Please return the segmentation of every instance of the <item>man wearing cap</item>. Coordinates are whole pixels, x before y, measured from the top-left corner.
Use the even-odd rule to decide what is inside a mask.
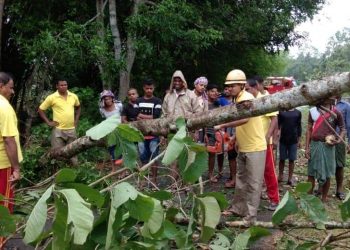
[[[76,127],[78,123],[80,115],[80,103],[78,97],[73,93],[68,90],[68,85],[66,80],[62,79],[58,79],[56,82],[56,87],[57,91],[49,96],[44,100],[39,107],[38,112],[40,116],[45,122],[49,126],[53,128],[51,136],[51,144],[52,148],[59,148],[64,146],[72,142],[77,138],[76,133]],[[48,119],[45,113],[45,111],[50,108],[52,108],[53,114],[53,120]],[[71,162],[74,167],[78,164],[78,160],[76,156],[71,158]]]
[[[216,126],[215,129],[219,129],[227,127],[236,127],[236,142],[238,154],[237,161],[236,187],[231,208],[223,214],[235,214],[242,217],[247,222],[252,222],[256,220],[257,212],[260,202],[260,197],[264,174],[266,153],[267,146],[261,117],[252,117]],[[229,72],[226,78],[225,85],[230,87],[230,90],[234,99],[234,103],[238,103],[254,99],[253,95],[245,91],[246,77],[243,71],[237,69]]]

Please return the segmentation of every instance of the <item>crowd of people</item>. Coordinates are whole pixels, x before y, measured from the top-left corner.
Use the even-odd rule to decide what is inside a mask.
[[[224,159],[227,154],[230,175],[223,187],[235,189],[231,206],[223,214],[234,214],[249,222],[255,221],[261,198],[265,196],[269,201],[268,210],[275,210],[280,201],[279,184],[284,181],[284,162],[288,160],[288,170],[287,185],[294,186],[293,171],[302,132],[301,125],[302,115],[299,109],[294,109],[270,113],[260,116],[246,118],[223,124],[199,129],[191,135],[195,141],[206,146],[208,151],[208,178],[210,182],[217,183],[223,177]],[[263,78],[256,76],[248,79],[242,70],[235,69],[228,73],[222,94],[218,85],[208,83],[208,79],[204,76],[195,79],[192,91],[182,72],[178,70],[173,73],[168,91],[163,100],[154,96],[155,82],[149,79],[143,82],[143,96],[139,97],[137,89],[131,87],[127,93],[127,102],[122,104],[110,90],[104,90],[100,95],[98,108],[103,118],[117,116],[123,123],[165,117],[181,117],[188,118],[195,114],[225,106],[239,103],[270,95],[264,86]],[[347,147],[344,138],[347,131],[349,141],[350,125],[350,105],[339,97],[330,97],[309,110],[305,144],[305,157],[309,159],[307,175],[312,185],[310,192],[314,192],[315,183],[317,179],[318,187],[315,192],[325,202],[327,198],[330,185],[330,178],[335,175],[337,183],[336,197],[344,200],[343,185],[345,161]],[[12,184],[21,177],[19,163],[22,159],[21,150],[19,146],[16,114],[8,101],[14,93],[13,77],[0,71],[0,193],[11,200],[13,193]],[[78,96],[69,91],[67,81],[59,78],[56,83],[57,91],[48,96],[39,106],[38,112],[43,121],[52,128],[51,141],[52,148],[58,148],[68,144],[76,139],[76,130],[80,115],[80,104]],[[146,135],[144,141],[138,143],[139,157],[142,164],[146,164],[159,154],[159,146],[163,138],[153,135]],[[122,156],[116,157],[115,146],[108,147],[114,172],[123,162]],[[160,163],[155,162],[151,168],[152,181],[157,184],[157,171]],[[278,175],[276,173],[274,149],[278,143],[279,160]],[[178,178],[177,163],[173,163],[171,172],[174,178]],[[52,109],[53,113],[52,120],[45,114],[47,109]],[[71,157],[72,166],[78,164],[78,157]],[[214,170],[216,160],[218,168],[217,175]],[[12,210],[11,202],[6,205]]]

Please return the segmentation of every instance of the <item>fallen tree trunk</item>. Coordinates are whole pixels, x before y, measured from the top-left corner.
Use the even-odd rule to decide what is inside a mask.
[[[300,86],[250,101],[235,105],[231,105],[200,113],[186,120],[187,128],[193,130],[204,127],[208,127],[240,119],[261,115],[275,111],[286,110],[296,107],[306,105],[311,105],[315,104],[321,100],[331,96],[338,95],[345,92],[350,91],[350,72],[347,72],[324,78],[320,80],[316,80],[305,83]],[[162,118],[150,120],[137,121],[130,124],[138,129],[145,135],[166,135],[175,128],[175,122],[177,117],[171,117],[167,118]],[[42,158],[44,163],[47,159],[56,158],[69,158],[82,151],[91,147],[105,145],[100,141],[93,141],[88,137],[84,136],[64,147],[47,153]]]

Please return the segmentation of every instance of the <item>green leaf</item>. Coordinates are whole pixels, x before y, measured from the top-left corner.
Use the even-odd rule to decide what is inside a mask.
[[[304,212],[313,222],[322,224],[327,221],[327,216],[326,211],[324,205],[319,198],[318,198],[313,195],[305,194],[301,194],[300,197],[300,206],[301,208]]]
[[[206,197],[210,196],[215,198],[217,201],[219,205],[221,210],[223,210],[228,207],[229,204],[227,200],[225,195],[223,193],[217,192],[211,192],[207,193],[203,193],[205,194],[198,196],[201,197]]]
[[[180,131],[180,129],[177,133],[169,143],[163,158],[161,162],[165,165],[169,165],[176,160],[182,151],[184,147],[185,144],[184,143],[178,135],[178,133],[181,133],[186,130],[184,128],[183,131]]]
[[[233,245],[232,249],[236,250],[247,249],[249,243],[257,240],[265,236],[270,235],[270,233],[267,229],[253,226],[245,231],[245,232],[238,235],[235,240]]]
[[[175,225],[169,221],[167,220],[165,220],[163,224],[163,234],[166,238],[174,240],[175,239],[177,234],[178,234],[178,231]]]
[[[117,130],[119,134],[122,138],[131,142],[140,142],[144,141],[144,137],[142,133],[137,129],[128,124],[119,124],[117,128]]]
[[[130,142],[125,140],[121,140],[119,146],[120,144],[121,150],[122,148],[123,163],[127,168],[132,169],[136,168],[136,166],[138,155],[137,147],[134,142]]]
[[[287,191],[280,202],[272,216],[272,223],[276,225],[282,223],[285,218],[289,215],[296,213],[298,210],[298,208],[295,200],[293,196]]]
[[[302,183],[298,183],[295,189],[296,192],[302,193],[306,193],[312,188],[312,184],[309,182],[304,182]]]
[[[92,231],[94,218],[91,210],[90,209],[90,204],[85,201],[79,194],[75,189],[63,189],[58,192],[63,194],[67,202],[68,208],[68,213],[67,224],[73,223],[73,240],[74,244],[80,245],[84,244],[89,233]]]
[[[295,250],[306,250],[313,249],[314,246],[318,245],[318,243],[312,242],[308,242],[304,243],[296,247]]]
[[[172,199],[173,196],[172,193],[164,190],[160,190],[160,191],[153,192],[151,193],[147,193],[148,196],[152,197],[161,201],[169,200]]]
[[[343,202],[339,206],[341,213],[341,217],[343,221],[347,221],[350,217],[350,193],[349,191],[346,197]]]
[[[249,229],[242,233],[241,233],[236,237],[232,247],[233,250],[239,250],[248,249],[248,245],[249,241],[251,235],[250,234]]]
[[[250,241],[255,241],[262,237],[267,236],[271,234],[270,231],[264,228],[259,227],[255,226],[253,226],[249,228],[250,234],[251,234]]]
[[[151,233],[154,234],[158,232],[161,228],[163,223],[164,217],[164,210],[159,200],[153,199],[154,205],[154,207],[151,215],[148,221],[147,220],[147,225]]]
[[[55,182],[57,183],[74,182],[76,178],[76,172],[72,169],[65,168],[60,170],[55,178]]]
[[[166,214],[166,219],[170,221],[174,221],[176,216],[179,212],[179,209],[174,207],[171,207],[167,209]]]
[[[220,207],[216,199],[213,197],[207,196],[209,197],[197,198],[199,202],[201,210],[202,227],[201,230],[201,239],[205,242],[209,241],[209,240],[212,236],[214,234],[216,226],[217,226],[220,220],[221,212]]]
[[[68,208],[66,204],[58,197],[56,197],[55,200],[55,217],[53,223],[52,229],[53,231],[53,235],[52,248],[55,249],[67,249],[69,245],[71,239],[71,235],[68,231],[70,226],[67,224],[68,212]]]
[[[16,231],[16,224],[15,217],[12,215],[10,213],[8,209],[9,208],[3,207],[5,206],[0,205],[0,236],[5,237],[10,235]]]
[[[231,244],[228,238],[224,235],[220,233],[217,233],[215,238],[211,241],[209,247],[213,250],[229,250],[231,245]]]
[[[81,196],[88,202],[100,208],[103,206],[105,199],[103,195],[98,191],[97,190],[92,188],[87,185],[79,183],[68,183],[64,184],[65,189],[66,188],[72,188],[76,190],[79,194]]]
[[[126,182],[124,182],[115,186],[112,190],[112,201],[113,201],[111,205],[116,208],[117,208],[127,202],[129,199],[134,200],[136,199],[138,195],[138,191],[130,184]]]
[[[46,222],[47,216],[47,206],[46,202],[50,197],[53,191],[54,186],[50,186],[44,193],[38,201],[34,207],[28,219],[26,224],[25,231],[24,242],[28,244],[34,241],[39,237],[42,232]]]
[[[208,156],[207,152],[198,152],[200,153],[196,153],[196,156],[194,161],[191,165],[186,168],[182,165],[180,159],[179,160],[179,165],[180,171],[184,181],[188,183],[192,183],[196,182],[201,175],[207,170],[208,166]]]
[[[108,147],[116,145],[120,145],[118,144],[119,140],[118,139],[116,130],[113,131],[106,136],[107,144]]]
[[[185,128],[186,128],[186,122],[184,118],[182,117],[180,117],[176,119],[176,126],[178,129]]]
[[[126,206],[129,211],[130,216],[140,221],[144,221],[146,222],[150,219],[154,209],[155,204],[152,198],[139,194],[135,200],[129,200],[128,204],[126,202]]]
[[[93,140],[98,140],[103,138],[113,131],[121,122],[121,118],[118,116],[112,116],[103,121],[99,124],[93,127],[86,131],[86,136],[88,136]]]

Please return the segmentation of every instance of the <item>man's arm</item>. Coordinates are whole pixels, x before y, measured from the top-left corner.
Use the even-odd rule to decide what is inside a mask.
[[[14,136],[10,136],[12,137],[3,137],[5,148],[6,153],[10,162],[12,169],[13,167],[13,172],[10,178],[10,181],[15,181],[19,179],[20,177],[20,168],[18,158],[17,146],[16,141]]]
[[[227,123],[214,126],[214,129],[217,130],[224,128],[231,127],[235,127],[240,126],[248,122],[249,120],[249,118],[246,118],[242,119],[235,121]]]
[[[305,157],[308,159],[310,159],[310,146],[311,138],[313,123],[310,113],[309,114],[309,118],[306,132],[305,147]]]
[[[74,123],[75,127],[77,127],[79,122],[81,111],[81,106],[79,105],[80,106],[75,106],[75,112]]]
[[[59,125],[60,124],[56,121],[50,121],[47,117],[44,111],[39,108],[38,111],[39,115],[45,123],[51,127],[55,127]]]
[[[268,131],[266,135],[266,139],[269,144],[270,139],[273,135],[278,126],[277,116],[270,116],[271,121],[270,124]]]
[[[347,105],[346,104],[346,108],[345,112],[346,111],[344,119],[345,123],[345,127],[348,141],[348,144],[350,144],[350,104],[346,103]]]

